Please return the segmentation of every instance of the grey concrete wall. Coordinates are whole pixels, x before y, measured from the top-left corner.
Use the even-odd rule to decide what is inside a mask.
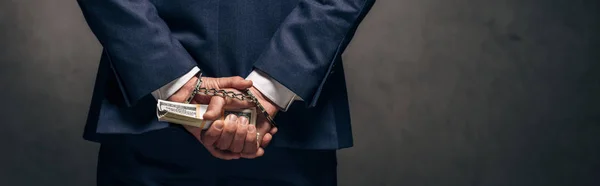
[[[2,151],[0,155],[0,185],[5,186],[35,185],[62,186],[86,186],[95,184],[96,157],[99,145],[82,140],[82,133],[90,100],[101,48],[99,44],[87,27],[75,1],[69,0],[0,0],[0,97],[6,106],[0,107],[0,144]]]
[[[600,37],[600,2],[591,0],[380,0],[365,20],[344,56],[354,125],[355,147],[339,153],[339,185],[600,185]],[[0,6],[0,94],[5,106],[0,107],[1,124],[0,135],[0,185],[93,185],[98,144],[82,141],[81,136],[99,57],[100,46],[87,27],[75,2],[66,0],[2,0]]]

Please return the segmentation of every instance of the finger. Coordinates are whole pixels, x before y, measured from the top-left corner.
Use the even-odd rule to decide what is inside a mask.
[[[245,143],[242,154],[255,154],[258,148],[257,139],[256,127],[253,125],[248,125],[248,129],[246,137]]]
[[[217,148],[221,150],[228,150],[232,142],[236,132],[237,128],[237,116],[233,114],[229,114],[231,115],[228,115],[224,122],[225,123],[224,128],[218,141]]]
[[[218,120],[221,115],[223,108],[225,104],[225,100],[221,97],[217,96],[213,96],[211,99],[206,111],[203,116],[203,119],[208,120]]]
[[[278,129],[277,127],[272,127],[270,131],[268,132],[272,135],[275,135],[277,133]]]
[[[237,128],[236,133],[230,147],[229,148],[230,151],[234,153],[241,153],[244,147],[245,143],[246,135],[248,131],[248,119],[243,116],[239,116],[237,122]]]
[[[210,153],[215,157],[219,158],[220,159],[227,160],[238,159],[242,156],[240,154],[236,154],[228,152],[225,152],[217,149],[212,146],[205,146]]]
[[[233,77],[217,78],[218,87],[225,88],[234,88],[240,90],[246,89],[252,87],[252,81],[246,80],[238,76],[235,76]]]
[[[257,148],[259,149],[255,152],[257,153],[251,154],[242,154],[241,157],[248,159],[252,159],[263,156],[265,152],[263,148]]]
[[[211,100],[211,99],[213,96],[202,94],[196,94],[194,98],[193,99],[196,104],[209,104]]]
[[[255,107],[255,104],[246,100],[240,100],[236,98],[234,98],[226,97],[225,99],[226,105],[225,103],[224,109],[235,109],[248,108]]]
[[[260,144],[261,147],[266,148],[271,141],[272,139],[272,135],[269,133],[267,133],[263,135],[262,140]]]
[[[223,121],[221,120],[217,120],[215,121],[214,121],[210,128],[203,134],[202,135],[202,142],[205,146],[209,147],[213,147],[213,145],[217,142],[221,135],[224,125]]]

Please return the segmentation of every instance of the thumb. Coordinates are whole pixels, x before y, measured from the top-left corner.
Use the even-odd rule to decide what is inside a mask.
[[[261,147],[266,148],[268,146],[272,139],[272,135],[270,133],[266,133],[266,135],[265,133],[262,139],[262,141],[260,145]]]
[[[248,80],[246,80],[238,76],[233,76],[235,77],[231,77],[217,78],[217,82],[219,87],[222,88],[234,88],[240,90],[248,89],[248,88],[252,87],[252,81]]]
[[[210,128],[205,132],[203,133],[201,137],[201,141],[202,141],[204,146],[208,147],[212,147],[219,139],[221,135],[224,124],[222,120],[217,120],[215,121],[214,121]]]
[[[277,127],[272,127],[270,131],[268,132],[272,135],[275,135],[277,133],[278,129]]]
[[[206,111],[203,116],[203,119],[208,120],[216,120],[220,118],[221,117],[223,108],[225,104],[225,100],[221,97],[217,96],[212,96],[214,97],[211,97],[209,104]]]

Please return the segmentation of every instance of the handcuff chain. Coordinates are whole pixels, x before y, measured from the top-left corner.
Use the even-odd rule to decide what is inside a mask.
[[[236,93],[232,91],[220,90],[219,90],[212,88],[209,89],[205,88],[199,88],[196,94],[201,94],[211,96],[218,96],[231,98],[236,99],[243,101],[247,101],[253,103],[254,103],[254,99],[250,95],[242,93]]]
[[[201,78],[202,74],[200,71],[198,74],[198,80],[191,94],[186,101],[186,103],[190,103],[193,98],[198,94],[201,94],[211,96],[219,96],[227,98],[237,99],[243,101],[247,101],[251,103],[255,103],[259,111],[264,115],[271,125],[272,127],[276,126],[273,119],[262,105],[258,102],[257,98],[253,95],[249,89],[246,89],[247,94],[241,93],[236,93],[232,91],[220,90],[213,88],[208,89],[206,88],[201,88],[202,81]]]
[[[201,94],[211,96],[216,96],[227,97],[240,100],[243,101],[247,101],[253,103],[254,103],[255,99],[251,96],[247,94],[241,93],[236,93],[232,91],[220,90],[219,90],[212,88],[209,89],[205,88],[201,88],[202,81],[201,78],[202,74],[200,71],[198,74],[198,79],[194,88],[191,94],[188,98],[185,103],[190,103],[193,98],[194,98],[196,94]]]

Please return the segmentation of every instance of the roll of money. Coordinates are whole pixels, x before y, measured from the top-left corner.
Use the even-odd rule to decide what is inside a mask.
[[[187,125],[197,127],[204,129],[208,129],[213,122],[209,120],[203,120],[203,116],[207,109],[208,105],[198,104],[188,104],[168,101],[162,100],[158,100],[157,107],[157,116],[159,121],[163,121],[172,123],[176,124]],[[256,108],[248,108],[246,109],[239,109],[223,110],[221,119],[224,119],[227,115],[231,114],[235,114],[239,117],[247,117],[249,124],[255,125],[256,121]]]

